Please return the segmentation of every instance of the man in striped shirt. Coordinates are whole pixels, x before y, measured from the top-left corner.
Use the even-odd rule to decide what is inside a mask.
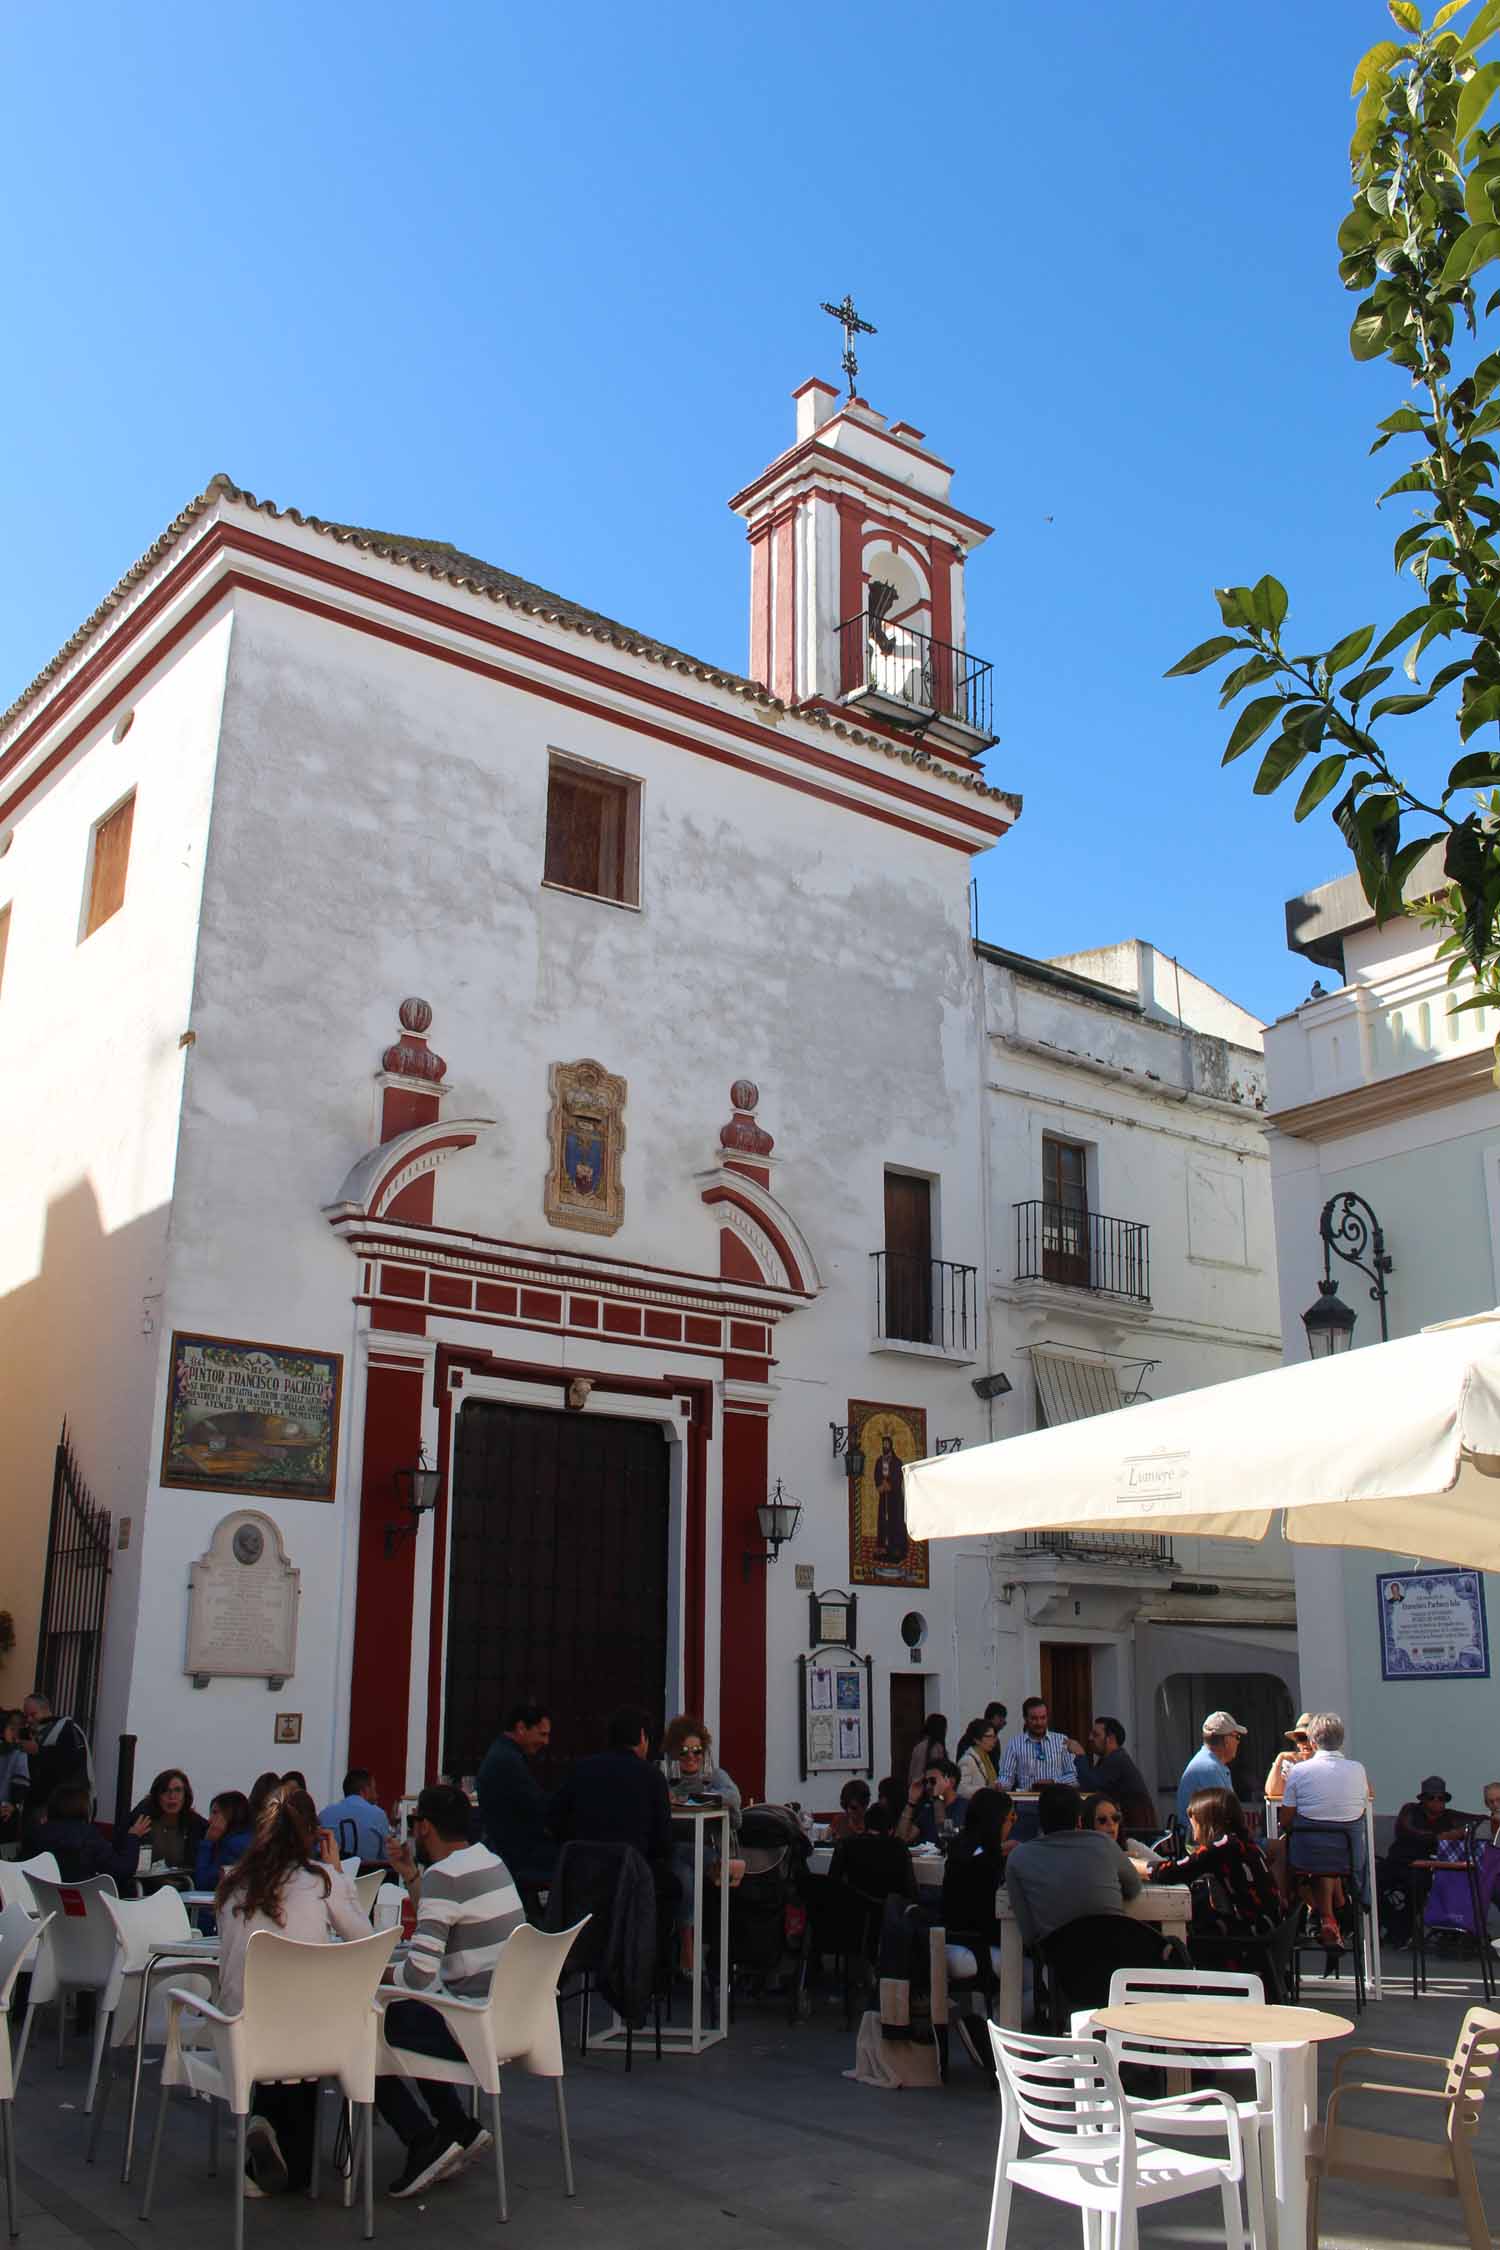
[[[1004,1747],[997,1775],[998,1786],[1008,1791],[1032,1791],[1049,1782],[1076,1785],[1076,1761],[1082,1746],[1066,1736],[1048,1730],[1049,1711],[1044,1698],[1028,1697],[1022,1703],[1022,1731]]]
[[[518,1893],[504,1862],[484,1845],[469,1842],[472,1810],[464,1791],[443,1783],[422,1790],[412,1822],[412,1845],[388,1844],[388,1855],[416,1905],[417,1919],[406,1960],[392,1972],[390,1981],[412,1997],[393,2000],[385,2009],[385,2034],[393,2046],[442,2059],[462,2059],[462,2052],[439,2011],[419,1997],[423,1993],[486,2001],[501,1943],[525,1918]],[[407,2148],[407,2166],[388,2192],[399,2198],[410,2197],[491,2146],[490,2131],[468,2115],[456,2087],[438,2080],[411,2082],[397,2075],[378,2078],[375,2098],[381,2114]]]

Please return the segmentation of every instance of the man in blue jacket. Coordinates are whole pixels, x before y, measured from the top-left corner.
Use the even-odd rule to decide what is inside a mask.
[[[1248,1731],[1245,1726],[1226,1711],[1220,1710],[1209,1714],[1202,1726],[1203,1746],[1188,1762],[1179,1781],[1176,1807],[1178,1820],[1186,1829],[1188,1804],[1200,1790],[1217,1789],[1235,1793],[1230,1770]]]

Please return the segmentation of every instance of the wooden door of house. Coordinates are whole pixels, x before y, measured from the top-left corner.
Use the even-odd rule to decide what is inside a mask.
[[[1046,1136],[1043,1140],[1043,1278],[1086,1288],[1091,1282],[1090,1240],[1086,1168],[1087,1152],[1083,1146]]]
[[[885,1222],[883,1333],[891,1339],[924,1342],[933,1341],[933,1291],[931,1181],[921,1177],[887,1170],[884,1184]]]
[[[553,1717],[549,1777],[604,1744],[605,1720],[619,1705],[640,1704],[660,1726],[667,1694],[669,1457],[663,1429],[649,1421],[536,1409],[492,1401],[469,1401],[459,1414],[453,1471],[444,1725],[444,1769],[455,1776],[475,1772],[510,1703],[533,1696],[546,1703]]]
[[[1041,1693],[1049,1708],[1051,1730],[1085,1743],[1092,1720],[1092,1652],[1087,1646],[1044,1642],[1041,1646]]]
[[[904,1673],[893,1671],[890,1677],[890,1772],[896,1776],[904,1792],[909,1761],[917,1742],[925,1731],[927,1676],[915,1671]]]

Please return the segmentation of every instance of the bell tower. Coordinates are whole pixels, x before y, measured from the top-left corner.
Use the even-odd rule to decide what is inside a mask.
[[[796,417],[794,443],[728,503],[745,520],[751,553],[750,675],[786,702],[843,710],[862,724],[974,758],[996,739],[991,724],[991,666],[967,649],[964,564],[992,528],[951,505],[952,470],[926,446],[923,432],[903,420],[892,424],[857,394],[843,400],[834,386],[814,376],[793,393]]]

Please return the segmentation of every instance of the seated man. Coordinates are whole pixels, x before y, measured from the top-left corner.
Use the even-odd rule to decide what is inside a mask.
[[[423,1789],[412,1821],[412,1844],[389,1843],[388,1856],[416,1905],[417,1919],[406,1960],[390,1972],[390,1981],[412,1997],[391,2001],[385,2012],[385,2034],[391,2045],[446,2060],[463,2057],[439,2011],[424,2004],[421,1993],[437,1993],[486,2000],[500,1945],[525,1918],[517,1890],[503,1861],[481,1844],[470,1843],[471,1806],[463,1790],[447,1783]],[[407,2149],[407,2165],[388,2192],[406,2199],[459,2167],[466,2156],[490,2146],[490,2131],[469,2117],[459,2089],[451,2084],[392,2075],[376,2080],[376,2106]]]
[[[560,1843],[571,1840],[624,1843],[634,1846],[658,1874],[670,1875],[672,1844],[670,1795],[664,1774],[649,1758],[651,1723],[645,1711],[630,1706],[614,1712],[607,1723],[607,1749],[579,1760],[551,1800],[550,1825]]]
[[[922,1842],[937,1845],[943,1824],[962,1829],[970,1800],[959,1793],[959,1768],[951,1761],[943,1758],[930,1765],[921,1779],[911,1785],[908,1801],[896,1823],[895,1834],[904,1843]]]
[[[486,1752],[477,1777],[477,1793],[485,1843],[505,1861],[519,1887],[535,1889],[547,1885],[555,1868],[557,1848],[547,1833],[548,1801],[529,1764],[546,1750],[551,1736],[551,1716],[540,1702],[523,1701],[509,1709],[503,1729]]]
[[[1202,1746],[1187,1762],[1179,1781],[1176,1803],[1176,1817],[1185,1833],[1188,1829],[1188,1807],[1193,1797],[1204,1790],[1234,1790],[1230,1769],[1249,1730],[1227,1711],[1219,1710],[1209,1714],[1202,1723]]]
[[[1040,1790],[1038,1806],[1039,1833],[1036,1839],[1014,1846],[1006,1862],[1006,1886],[1023,1940],[1033,1946],[1080,1917],[1118,1913],[1142,1891],[1142,1876],[1124,1850],[1103,1833],[1083,1829],[1083,1798],[1075,1786],[1048,1783]]]
[[[1049,1708],[1044,1698],[1033,1696],[1022,1700],[1022,1730],[1006,1744],[1001,1754],[997,1777],[998,1786],[1010,1792],[1034,1790],[1047,1783],[1073,1784],[1076,1780],[1076,1761],[1081,1745],[1049,1728]]]
[[[829,1871],[831,1879],[845,1881],[869,1899],[882,1900],[893,1891],[910,1900],[917,1896],[916,1882],[908,1847],[895,1838],[890,1810],[883,1802],[870,1806],[862,1833],[848,1835],[834,1847]]]
[[[1432,1775],[1422,1779],[1416,1799],[1404,1802],[1398,1810],[1393,1838],[1378,1870],[1378,1885],[1387,1939],[1394,1946],[1405,1946],[1411,1938],[1413,1889],[1419,1898],[1425,1886],[1413,1873],[1415,1863],[1437,1858],[1439,1840],[1463,1834],[1472,1816],[1451,1811],[1451,1795],[1442,1776]]]
[[[375,1778],[369,1769],[355,1768],[344,1774],[342,1798],[324,1807],[318,1814],[319,1825],[332,1831],[341,1857],[356,1857],[367,1863],[383,1863],[391,1826],[387,1815],[377,1801]]]
[[[1134,1761],[1125,1750],[1125,1728],[1120,1720],[1111,1716],[1095,1717],[1087,1737],[1086,1754],[1076,1760],[1076,1776],[1079,1787],[1086,1792],[1108,1795],[1119,1805],[1125,1828],[1149,1835],[1159,1831],[1162,1825],[1152,1794]]]

